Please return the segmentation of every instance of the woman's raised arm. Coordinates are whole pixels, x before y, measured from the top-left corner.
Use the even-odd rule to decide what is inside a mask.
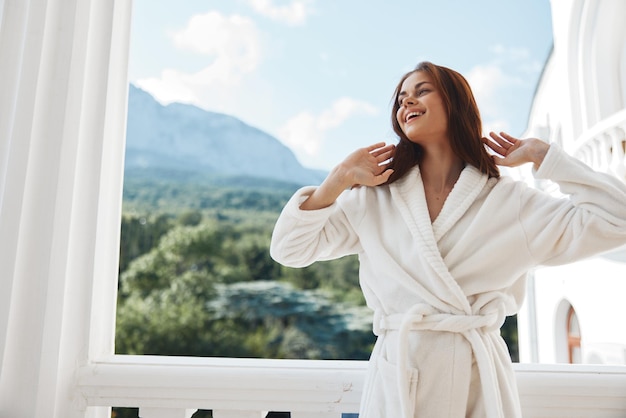
[[[389,161],[393,156],[395,148],[393,144],[387,145],[382,142],[367,147],[358,149],[352,153],[332,170],[324,181],[299,207],[303,210],[312,210],[324,208],[331,205],[346,188],[357,186],[377,186],[387,181],[393,170],[388,168]]]

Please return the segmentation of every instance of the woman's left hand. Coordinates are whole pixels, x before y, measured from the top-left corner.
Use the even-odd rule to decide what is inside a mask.
[[[535,169],[538,169],[546,154],[549,148],[548,144],[541,140],[536,138],[520,139],[514,137],[504,132],[497,134],[491,131],[489,135],[491,139],[483,137],[483,143],[495,153],[492,157],[497,165],[510,167],[514,167],[531,162],[534,164]]]

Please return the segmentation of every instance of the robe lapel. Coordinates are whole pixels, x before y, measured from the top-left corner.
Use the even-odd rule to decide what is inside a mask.
[[[476,198],[486,183],[488,177],[469,164],[463,171],[451,192],[435,222],[431,224],[426,202],[423,184],[418,165],[414,168],[401,179],[391,184],[390,189],[395,202],[409,230],[417,241],[421,251],[421,255],[437,278],[430,278],[431,284],[429,288],[434,289],[434,297],[446,303],[450,310],[471,313],[471,307],[464,293],[449,271],[442,257],[437,244],[438,240],[444,235],[465,212]]]
[[[443,235],[461,218],[483,189],[487,182],[488,176],[482,173],[474,167],[468,165],[464,169],[445,202],[443,207],[439,215],[432,224],[432,227],[435,239],[438,242]]]

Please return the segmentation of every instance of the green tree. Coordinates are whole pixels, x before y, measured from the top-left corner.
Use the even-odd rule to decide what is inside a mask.
[[[169,288],[172,280],[187,273],[196,273],[208,277],[213,277],[215,272],[214,266],[222,259],[222,248],[225,231],[212,223],[204,223],[197,226],[178,226],[171,229],[151,251],[135,259],[120,276],[121,290],[120,295],[124,297],[132,292],[138,292],[145,297],[153,292]]]
[[[120,251],[119,272],[125,271],[132,260],[149,251],[158,243],[160,239],[172,226],[171,220],[168,215],[162,214],[152,217],[145,215],[130,215],[126,214],[122,216],[120,244]]]
[[[178,221],[181,225],[190,226],[195,226],[201,223],[203,216],[202,212],[196,209],[191,209],[184,212],[178,217]]]

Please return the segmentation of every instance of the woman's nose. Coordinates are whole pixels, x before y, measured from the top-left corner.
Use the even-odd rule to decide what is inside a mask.
[[[406,106],[413,105],[415,104],[417,100],[413,97],[409,96],[407,96],[402,100],[401,104],[402,106]]]

